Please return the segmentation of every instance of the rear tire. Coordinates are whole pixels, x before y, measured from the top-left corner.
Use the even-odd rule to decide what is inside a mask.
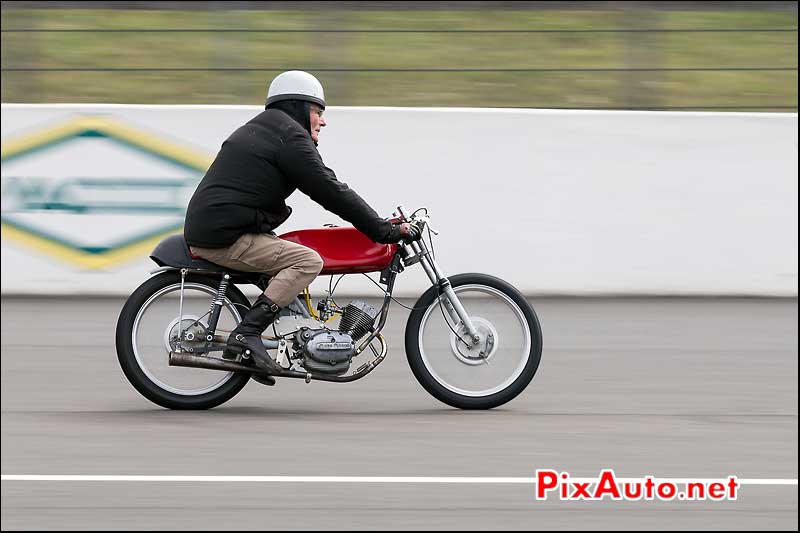
[[[233,373],[215,389],[201,394],[181,394],[167,390],[151,379],[141,367],[133,345],[133,336],[134,324],[142,308],[154,295],[167,288],[176,284],[180,286],[181,280],[180,271],[166,271],[148,279],[133,292],[126,302],[119,316],[116,331],[116,346],[119,363],[126,377],[136,390],[149,400],[158,405],[169,409],[182,410],[196,410],[213,408],[224,403],[236,395],[248,382],[250,375],[246,373]],[[235,310],[232,314],[237,323],[241,320],[242,306],[251,307],[248,300],[236,286],[230,285],[226,293],[226,304]],[[190,283],[209,288],[215,293],[219,285],[219,279],[210,276],[188,273],[185,279],[186,284]],[[164,358],[169,356],[165,348]]]

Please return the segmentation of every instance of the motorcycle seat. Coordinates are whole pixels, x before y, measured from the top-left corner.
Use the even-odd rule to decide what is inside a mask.
[[[182,234],[175,234],[164,239],[157,245],[149,257],[157,264],[162,267],[171,267],[204,273],[223,274],[229,274],[236,281],[244,281],[256,284],[264,275],[260,273],[239,271],[222,266],[192,254]]]

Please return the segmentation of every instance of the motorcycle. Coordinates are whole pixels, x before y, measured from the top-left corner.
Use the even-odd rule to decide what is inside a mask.
[[[210,409],[231,399],[252,379],[265,385],[275,385],[275,377],[343,383],[359,380],[374,370],[384,359],[389,348],[383,335],[397,275],[412,265],[421,265],[433,285],[413,305],[405,330],[405,349],[410,368],[422,387],[441,402],[460,409],[489,409],[507,403],[521,393],[532,380],[540,363],[543,335],[534,309],[517,289],[501,279],[484,274],[468,273],[446,277],[435,261],[432,229],[426,207],[407,216],[400,205],[392,222],[408,222],[427,232],[430,246],[422,239],[394,244],[376,244],[353,227],[329,227],[292,231],[279,237],[315,249],[325,262],[320,275],[343,275],[380,273],[380,283],[372,280],[385,294],[380,310],[362,301],[351,301],[342,308],[333,299],[334,285],[314,309],[308,288],[287,307],[261,337],[265,347],[283,369],[279,374],[269,374],[255,364],[248,350],[237,355],[236,360],[221,358],[228,336],[251,305],[237,285],[253,284],[263,291],[270,279],[259,273],[234,271],[192,255],[182,235],[173,235],[160,242],[149,257],[160,267],[130,295],[120,314],[116,330],[116,348],[122,371],[137,391],[156,404],[169,409]],[[351,372],[354,361],[361,363]]]

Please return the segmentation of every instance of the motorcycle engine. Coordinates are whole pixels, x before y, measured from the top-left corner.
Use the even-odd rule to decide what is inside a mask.
[[[295,335],[295,351],[303,355],[303,366],[307,371],[333,375],[341,375],[347,372],[356,350],[356,342],[367,334],[372,326],[377,315],[376,310],[371,306],[363,302],[353,301],[345,307],[340,323],[339,330],[301,328]]]
[[[377,312],[375,308],[363,302],[357,301],[352,301],[344,309],[340,323],[339,331],[345,332],[352,336],[354,340],[358,340],[365,336],[372,326],[377,316]]]

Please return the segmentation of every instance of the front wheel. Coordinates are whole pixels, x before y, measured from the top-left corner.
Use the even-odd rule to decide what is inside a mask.
[[[452,288],[480,335],[478,344],[471,342],[464,328],[452,322],[446,308],[446,296],[439,296],[437,287],[433,287],[424,293],[416,303],[407,323],[405,341],[407,357],[415,377],[428,392],[444,403],[461,409],[489,409],[506,403],[521,393],[534,377],[540,362],[542,347],[541,329],[534,310],[521,293],[503,280],[483,274],[459,274],[449,278]]]

